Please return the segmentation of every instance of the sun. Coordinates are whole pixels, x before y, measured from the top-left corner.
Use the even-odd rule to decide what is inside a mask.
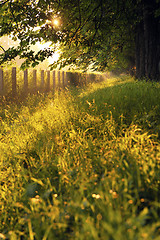
[[[53,23],[54,26],[59,26],[60,23],[58,19],[54,19],[52,23]]]

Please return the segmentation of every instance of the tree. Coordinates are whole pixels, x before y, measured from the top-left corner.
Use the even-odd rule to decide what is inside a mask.
[[[2,0],[0,3],[0,36],[12,34],[13,38],[19,39],[19,47],[6,50],[5,55],[1,56],[1,62],[12,59],[18,55],[27,60],[23,63],[23,67],[36,66],[39,62],[52,55],[58,45],[61,50],[61,55],[58,62],[54,63],[52,67],[60,66],[61,67],[68,65],[85,69],[89,66],[96,70],[117,69],[128,69],[132,67],[136,64],[138,78],[145,77],[154,79],[158,79],[160,74],[159,68],[160,56],[160,0],[154,0],[96,0],[23,0],[19,1],[15,0]],[[36,44],[37,41],[51,41],[52,44],[49,49],[41,50],[36,53],[29,47],[33,44]],[[59,20],[59,25],[53,25],[53,19]]]
[[[137,9],[137,15],[139,16],[139,20],[136,25],[136,57],[137,77],[140,78],[145,76],[146,77],[150,79],[159,79],[160,81],[160,1],[153,0],[151,1],[147,0],[143,0],[138,4]]]

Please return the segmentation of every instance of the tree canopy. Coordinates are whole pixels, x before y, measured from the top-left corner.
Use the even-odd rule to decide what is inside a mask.
[[[13,39],[18,40],[19,45],[5,50],[0,59],[1,63],[12,59],[18,56],[25,60],[23,67],[35,66],[40,62],[52,55],[58,47],[60,50],[60,57],[58,62],[54,63],[52,67],[63,67],[67,65],[83,69],[91,68],[102,71],[114,69],[130,69],[136,65],[137,73],[138,77],[146,77],[155,79],[159,79],[160,68],[160,0],[74,0],[0,0],[0,36],[11,35]],[[49,48],[34,52],[30,46],[43,41],[51,41],[51,46]],[[54,22],[55,18],[57,21],[56,25]]]

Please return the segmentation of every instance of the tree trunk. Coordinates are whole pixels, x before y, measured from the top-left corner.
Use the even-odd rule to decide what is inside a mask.
[[[155,0],[153,1],[148,1],[144,0],[143,2],[142,19],[140,23],[138,23],[136,30],[136,69],[137,73],[136,74],[138,78],[146,77],[148,79],[156,80],[160,80],[160,71],[159,67],[160,59],[160,27],[159,18],[155,18],[154,14],[157,6]]]
[[[139,79],[144,77],[145,75],[145,54],[144,39],[143,22],[142,22],[138,24],[136,30],[136,53],[135,57],[136,67],[136,77],[139,78]]]
[[[145,47],[145,73],[146,77],[150,79],[154,79],[158,80],[159,76],[159,71],[158,67],[160,59],[159,50],[160,35],[159,28],[159,19],[155,18],[154,13],[154,5],[153,1],[151,6],[151,4],[145,5],[143,10],[144,18],[144,27]]]

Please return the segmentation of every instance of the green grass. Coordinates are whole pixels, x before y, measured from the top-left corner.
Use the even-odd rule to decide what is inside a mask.
[[[0,239],[18,240],[22,239],[37,240],[65,240],[70,239],[99,240],[141,240],[160,239],[160,141],[160,87],[159,83],[138,82],[131,78],[124,76],[120,78],[113,78],[100,83],[94,83],[82,88],[74,87],[46,95],[42,94],[30,96],[21,103],[10,103],[3,101],[0,106],[0,207]]]

